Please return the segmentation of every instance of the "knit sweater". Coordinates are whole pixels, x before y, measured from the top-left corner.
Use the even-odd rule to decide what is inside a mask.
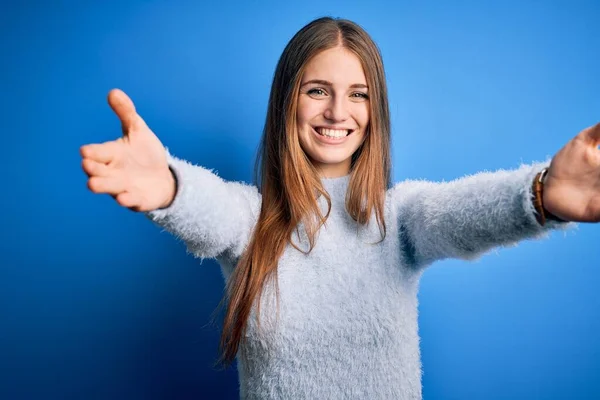
[[[549,163],[545,162],[520,167],[510,171],[484,172],[452,181],[439,183],[417,180],[399,182],[386,191],[384,216],[388,231],[383,241],[374,215],[367,226],[358,226],[345,210],[345,198],[350,176],[321,179],[331,198],[331,214],[319,231],[315,248],[307,255],[288,245],[278,263],[277,275],[279,294],[278,303],[274,295],[276,287],[271,284],[265,285],[260,308],[260,331],[257,326],[254,311],[248,322],[246,338],[237,355],[241,399],[422,399],[417,301],[418,283],[425,267],[438,260],[450,257],[473,260],[495,246],[515,244],[518,240],[545,236],[548,230],[568,225],[550,221],[543,227],[537,223],[531,199],[531,185],[535,174]],[[209,170],[174,157],[167,150],[168,161],[177,178],[179,190],[169,208],[152,211],[146,214],[150,219],[185,242],[187,250],[199,258],[216,258],[226,281],[249,241],[261,207],[261,197],[256,187],[241,183],[225,181]],[[301,224],[292,239],[301,249],[308,250],[308,240]],[[318,201],[322,211],[328,210],[326,200],[321,196]]]

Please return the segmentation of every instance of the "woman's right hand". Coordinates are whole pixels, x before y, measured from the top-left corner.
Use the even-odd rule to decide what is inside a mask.
[[[169,206],[175,197],[176,183],[167,161],[165,148],[157,137],[138,114],[132,101],[125,93],[117,89],[113,89],[108,96],[108,102],[115,113],[121,121],[123,136],[115,140],[99,144],[89,144],[81,147],[82,167],[88,176],[88,188],[95,193],[107,193],[113,196],[119,204],[134,211],[145,212]]]

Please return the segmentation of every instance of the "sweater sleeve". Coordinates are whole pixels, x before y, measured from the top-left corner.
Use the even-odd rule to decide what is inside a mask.
[[[391,190],[392,204],[396,211],[400,244],[408,263],[417,266],[424,266],[445,258],[476,259],[493,247],[512,245],[523,239],[544,237],[552,229],[564,229],[576,224],[561,222],[549,221],[543,226],[538,223],[535,217],[536,212],[532,202],[533,197],[532,184],[536,174],[544,167],[550,165],[549,161],[527,165],[511,171],[483,172],[448,182],[437,183],[425,181],[407,181],[396,184]]]
[[[155,223],[185,242],[188,251],[198,258],[214,258],[225,255],[233,259],[239,257],[246,247],[260,211],[261,197],[256,187],[241,183],[225,181],[209,170],[172,156],[167,150],[168,163],[177,180],[177,192],[173,201],[169,207],[146,212],[146,216]]]

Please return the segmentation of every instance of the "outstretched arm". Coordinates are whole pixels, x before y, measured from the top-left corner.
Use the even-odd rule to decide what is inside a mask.
[[[522,165],[519,169],[511,171],[483,172],[449,182],[439,183],[423,181],[408,181],[397,184],[391,191],[392,201],[396,208],[401,245],[408,261],[415,266],[423,266],[444,258],[474,259],[493,247],[501,245],[509,245],[521,240],[543,235],[549,229],[567,225],[563,223],[548,221],[544,227],[537,222],[533,203],[532,183],[537,173],[549,163]]]
[[[408,260],[416,266],[428,264],[436,260],[449,257],[472,259],[495,246],[513,244],[520,240],[540,236],[552,228],[564,228],[570,224],[551,220],[542,225],[537,219],[533,200],[534,196],[533,185],[534,178],[543,168],[548,167],[547,177],[544,181],[541,203],[546,212],[565,221],[584,222],[600,222],[600,123],[582,131],[562,148],[550,162],[525,165],[513,171],[486,172],[446,183],[416,182],[407,182],[396,185],[391,192],[393,205],[397,214],[401,244]]]

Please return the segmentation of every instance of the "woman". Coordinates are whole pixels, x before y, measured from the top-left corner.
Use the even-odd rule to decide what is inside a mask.
[[[549,229],[567,227],[566,221],[600,221],[600,126],[585,129],[572,140],[548,163],[525,165],[516,170],[482,173],[447,183],[409,181],[390,186],[390,126],[385,77],[380,53],[368,34],[351,21],[320,18],[303,27],[287,45],[276,67],[257,167],[259,192],[254,186],[220,180],[214,173],[171,156],[136,112],[132,102],[122,91],[112,90],[108,101],[122,123],[124,136],[112,142],[82,146],[83,168],[89,176],[88,187],[95,193],[110,193],[120,205],[143,213],[181,239],[195,256],[217,258],[227,283],[227,309],[221,342],[225,364],[237,358],[242,399],[300,398],[421,399],[421,370],[417,321],[417,287],[423,268],[446,257],[473,259],[492,247],[544,235]]]

